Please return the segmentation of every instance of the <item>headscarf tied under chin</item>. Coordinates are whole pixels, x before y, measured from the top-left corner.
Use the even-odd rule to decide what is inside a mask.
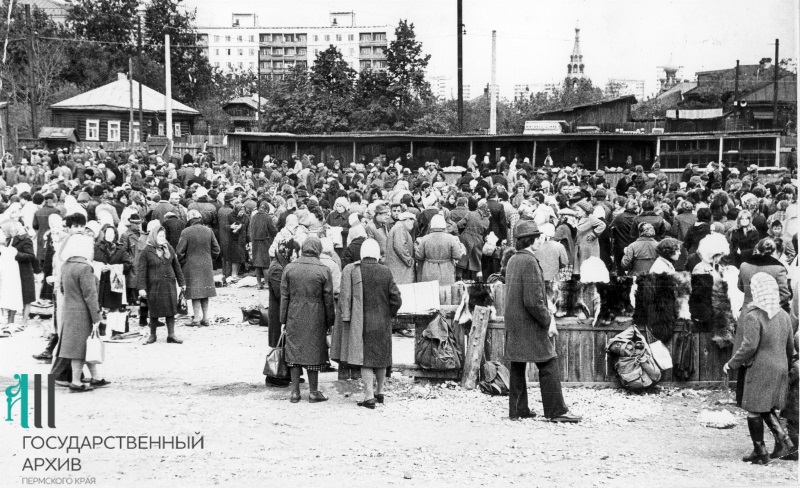
[[[754,275],[750,283],[750,287],[753,298],[752,304],[766,312],[771,320],[777,313],[781,309],[780,304],[779,289],[775,278],[768,274],[763,272],[759,272]]]
[[[153,225],[151,230],[151,224],[158,221],[151,221],[148,225],[148,229],[147,246],[150,246],[154,248],[159,258],[166,259],[170,259],[171,255],[169,249],[169,245],[166,241],[162,246],[157,243],[157,236],[159,232],[164,228],[160,225]]]
[[[322,251],[322,244],[320,240],[317,236],[311,235],[304,240],[301,248],[302,256],[307,257],[319,257]]]

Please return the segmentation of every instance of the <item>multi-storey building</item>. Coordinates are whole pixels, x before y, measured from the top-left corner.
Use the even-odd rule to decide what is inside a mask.
[[[262,27],[257,25],[256,15],[234,14],[232,27],[208,27],[198,28],[198,42],[205,45],[210,64],[225,71],[241,69],[255,71],[268,78],[280,78],[296,66],[310,66],[320,52],[333,45],[342,53],[344,59],[356,71],[386,68],[386,52],[393,30],[390,26],[356,26],[354,12],[330,12],[330,25],[326,27]]]

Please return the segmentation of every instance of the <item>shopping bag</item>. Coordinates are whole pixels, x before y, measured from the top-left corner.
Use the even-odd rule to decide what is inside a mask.
[[[86,342],[86,347],[85,362],[88,364],[102,364],[104,361],[104,345],[97,330],[93,329]]]
[[[650,344],[649,344],[652,356],[658,367],[663,371],[672,369],[673,364],[670,352],[664,344],[660,341],[656,341]]]
[[[127,313],[123,312],[108,312],[106,320],[107,326],[111,331],[124,332],[126,331],[126,325]]]
[[[184,291],[181,290],[179,294],[177,308],[177,313],[181,315],[188,315],[188,309],[187,302]]]
[[[263,374],[273,378],[289,378],[290,374],[284,357],[285,335],[285,331],[283,331],[275,348],[271,348],[267,353]]]

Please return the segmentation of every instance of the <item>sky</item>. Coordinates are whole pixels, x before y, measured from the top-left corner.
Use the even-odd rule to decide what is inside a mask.
[[[695,72],[732,67],[738,58],[742,64],[757,64],[762,57],[774,57],[774,40],[780,39],[780,58],[797,58],[800,4],[797,0],[497,0],[490,1],[464,0],[463,17],[466,33],[464,40],[464,83],[471,86],[473,97],[489,82],[491,74],[491,33],[497,30],[497,82],[501,96],[512,98],[514,84],[543,84],[563,79],[573,46],[576,26],[580,26],[581,46],[586,72],[595,85],[603,87],[609,78],[645,79],[648,95],[657,89],[657,78],[664,72],[657,69],[671,58],[682,68],[679,77],[693,80]],[[269,0],[183,0],[187,8],[197,8],[197,25],[224,26],[230,24],[231,13],[256,12],[261,26],[326,26],[329,11],[355,11],[357,25],[396,25],[400,18],[413,23],[424,52],[431,55],[428,76],[450,76],[454,85],[457,75],[456,0],[303,0],[292,2]]]

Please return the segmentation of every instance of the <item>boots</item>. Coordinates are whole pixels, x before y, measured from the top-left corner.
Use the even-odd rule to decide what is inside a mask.
[[[291,386],[290,403],[297,403],[301,400],[300,391],[300,378],[302,371],[302,367],[290,367],[291,382]]]
[[[773,451],[770,455],[770,459],[777,459],[785,456],[791,453],[794,447],[792,442],[787,434],[774,410],[767,413],[762,413],[762,417],[775,438],[775,443]]]
[[[764,430],[762,416],[754,417],[748,416],[747,420],[749,432],[754,446],[754,450],[750,455],[743,458],[742,461],[765,465],[769,463],[770,457],[763,440]]]
[[[794,430],[791,424],[787,428],[789,437],[794,447],[792,448],[790,452],[781,458],[783,460],[789,460],[798,461],[798,440],[797,431],[795,427]]]

